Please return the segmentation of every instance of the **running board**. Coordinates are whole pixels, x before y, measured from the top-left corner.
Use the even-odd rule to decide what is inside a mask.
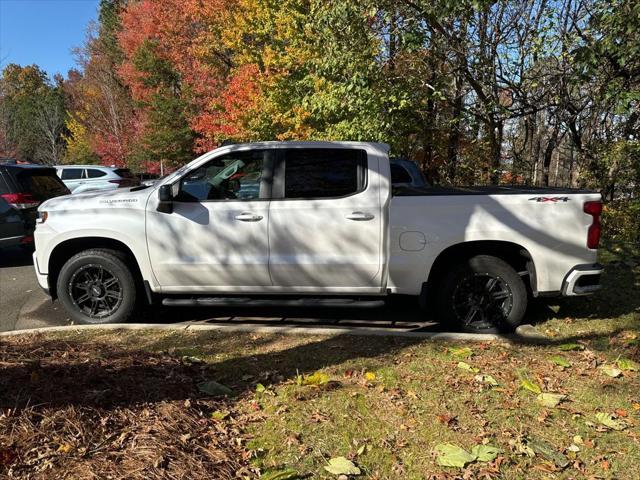
[[[190,299],[164,298],[161,304],[167,306],[190,307],[273,307],[323,307],[332,308],[336,307],[371,308],[377,308],[385,306],[385,300],[364,300],[348,298],[319,298],[275,299],[240,297],[203,297]]]

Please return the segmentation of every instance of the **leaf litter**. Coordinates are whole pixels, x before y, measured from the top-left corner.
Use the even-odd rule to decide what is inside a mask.
[[[91,342],[72,343],[35,337],[17,337],[0,342],[0,476],[19,479],[88,478],[125,478],[135,480],[174,478],[202,478],[235,479],[240,474],[250,475],[252,471],[244,445],[243,418],[232,414],[233,408],[224,398],[208,395],[227,392],[228,388],[199,383],[201,363],[164,354],[152,353]],[[37,383],[30,383],[34,372],[38,374]]]

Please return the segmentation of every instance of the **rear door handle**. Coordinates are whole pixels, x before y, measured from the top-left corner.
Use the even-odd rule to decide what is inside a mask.
[[[372,214],[371,214],[359,211],[357,211],[345,216],[347,219],[355,221],[368,221],[373,219],[376,217]]]
[[[263,216],[258,215],[250,212],[244,212],[234,217],[237,220],[247,222],[255,222],[259,221],[263,219]]]

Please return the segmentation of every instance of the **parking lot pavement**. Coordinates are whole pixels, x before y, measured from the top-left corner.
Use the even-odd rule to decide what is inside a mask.
[[[397,299],[389,307],[377,309],[331,308],[219,308],[213,309],[191,308],[146,308],[137,315],[135,322],[154,323],[236,324],[264,326],[275,325],[304,325],[322,327],[381,327],[403,330],[438,330],[438,325],[425,320],[412,301]],[[20,248],[0,250],[0,331],[67,325],[71,322],[59,302],[52,302],[39,288],[33,269],[31,253]]]
[[[38,285],[32,263],[31,252],[18,247],[0,250],[0,331],[63,325],[67,325],[67,317],[59,304],[51,302]]]

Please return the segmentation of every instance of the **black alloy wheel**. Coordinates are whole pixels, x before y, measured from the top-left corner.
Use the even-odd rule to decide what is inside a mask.
[[[108,249],[89,249],[78,253],[69,259],[62,267],[57,277],[56,290],[60,301],[69,315],[76,323],[87,324],[122,323],[128,321],[132,314],[136,305],[137,289],[136,283],[131,269],[135,261],[122,252]]]
[[[464,277],[454,290],[451,300],[456,318],[456,322],[465,328],[477,331],[499,327],[506,321],[513,306],[513,294],[508,284],[500,277],[485,273],[478,273]]]
[[[76,270],[69,281],[68,288],[68,292],[74,306],[84,314],[93,319],[99,319],[107,317],[111,315],[118,310],[122,302],[123,296],[123,289],[120,281],[112,272],[101,265],[97,264],[89,264],[81,267]]]
[[[436,306],[439,320],[455,329],[473,333],[499,333],[513,331],[523,320],[528,301],[528,293],[522,278],[510,264],[499,258],[487,255],[477,255],[452,266],[450,270],[443,276],[437,288]]]

